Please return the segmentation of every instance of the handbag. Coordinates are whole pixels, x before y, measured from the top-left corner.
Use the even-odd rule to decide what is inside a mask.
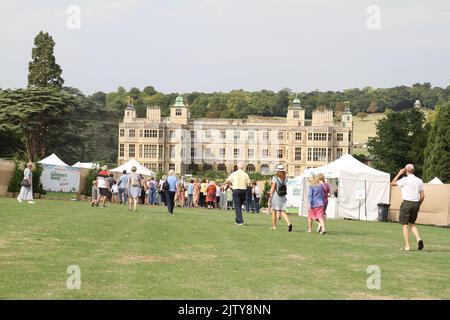
[[[21,186],[27,187],[31,187],[29,186],[31,185],[29,180],[27,179],[23,179],[21,183]]]

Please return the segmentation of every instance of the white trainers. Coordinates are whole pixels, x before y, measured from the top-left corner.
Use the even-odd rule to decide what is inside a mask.
[[[28,201],[28,204],[35,204],[35,202],[33,201]]]
[[[20,203],[24,202],[19,198],[17,198],[17,201]]]

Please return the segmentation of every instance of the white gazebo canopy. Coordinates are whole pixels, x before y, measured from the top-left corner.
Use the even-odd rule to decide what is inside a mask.
[[[377,170],[366,165],[359,161],[349,154],[345,154],[336,160],[326,165],[317,168],[309,169],[305,170],[304,176],[305,175],[309,177],[310,173],[317,174],[321,173],[324,174],[325,178],[340,178],[347,177],[353,180],[364,180],[385,181],[390,182],[390,174]]]
[[[89,169],[98,168],[99,166],[99,164],[98,163],[86,162],[76,162],[72,167],[78,168]]]
[[[37,162],[44,165],[48,165],[65,166],[69,166],[61,160],[58,156],[53,153],[49,156]]]
[[[134,165],[137,169],[136,173],[141,174],[147,176],[156,176],[155,172],[154,172],[143,166],[136,160],[132,159],[127,162],[116,168],[110,170],[108,171],[113,172],[122,173],[125,169],[127,173],[131,173],[131,169]]]
[[[437,177],[433,178],[430,182],[429,180],[428,184],[443,184],[443,182]]]

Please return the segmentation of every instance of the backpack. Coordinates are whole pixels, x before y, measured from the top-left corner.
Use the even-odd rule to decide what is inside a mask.
[[[136,174],[132,174],[131,177],[131,185],[134,186],[140,186],[140,183],[139,178]]]
[[[286,196],[287,194],[287,187],[285,183],[286,178],[283,182],[283,184],[276,176],[276,178],[279,183],[277,190],[278,195],[281,197]]]
[[[166,179],[162,185],[162,190],[164,191],[168,191],[170,187],[170,186],[167,180]]]

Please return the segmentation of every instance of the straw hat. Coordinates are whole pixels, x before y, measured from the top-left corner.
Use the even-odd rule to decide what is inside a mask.
[[[277,172],[286,172],[286,170],[284,166],[285,165],[280,164],[278,166],[277,164],[276,171]]]

